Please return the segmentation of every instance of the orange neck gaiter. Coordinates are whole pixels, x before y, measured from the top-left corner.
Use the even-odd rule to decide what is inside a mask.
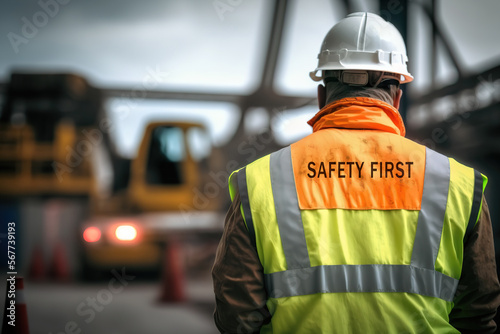
[[[334,102],[324,107],[307,123],[313,127],[313,132],[323,129],[328,128],[362,129],[367,130],[378,130],[393,133],[404,137],[406,132],[402,119],[397,109],[385,102],[376,99],[363,97],[357,97],[353,98],[345,98]]]

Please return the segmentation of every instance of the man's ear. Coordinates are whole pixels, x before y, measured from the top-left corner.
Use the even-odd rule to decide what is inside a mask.
[[[394,99],[393,106],[397,109],[399,110],[400,103],[403,92],[401,89],[398,89],[398,90]]]
[[[318,103],[319,109],[321,109],[325,106],[326,102],[326,89],[324,85],[320,84],[321,85],[318,85],[317,93]]]

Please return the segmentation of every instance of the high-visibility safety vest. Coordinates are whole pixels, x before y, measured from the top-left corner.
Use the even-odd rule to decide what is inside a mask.
[[[419,144],[404,138],[404,126],[396,109],[386,103],[368,98],[348,98],[329,105],[310,121],[314,129],[314,133],[281,150],[259,159],[232,174],[229,181],[231,197],[240,192],[242,214],[264,270],[265,285],[268,297],[267,305],[272,316],[271,322],[261,328],[261,333],[459,333],[448,322],[462,268],[464,243],[479,217],[482,195],[488,179],[478,172]]]

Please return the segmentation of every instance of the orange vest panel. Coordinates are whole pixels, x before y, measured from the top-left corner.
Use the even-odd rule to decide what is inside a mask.
[[[425,170],[425,147],[417,144],[398,135],[375,130],[351,130],[331,129],[318,131],[291,146],[292,162],[300,209],[377,209],[386,210],[397,209],[420,210]]]

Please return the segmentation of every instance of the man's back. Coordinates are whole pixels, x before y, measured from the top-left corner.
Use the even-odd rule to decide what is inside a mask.
[[[392,332],[410,331],[415,328],[414,319],[426,320],[418,325],[427,331],[455,332],[448,319],[462,267],[463,242],[471,215],[477,216],[479,207],[474,208],[474,171],[401,136],[403,130],[391,119],[392,107],[370,98],[343,99],[330,107],[335,109],[311,135],[284,149],[254,162],[238,173],[239,179],[244,172],[248,202],[242,200],[247,226],[255,235],[256,246],[263,269],[269,299],[267,305],[272,316],[271,323],[262,329],[282,333],[314,333],[383,331]],[[355,109],[357,116],[345,117]]]
[[[446,333],[474,331],[491,334],[497,328],[493,318],[500,301],[500,288],[496,274],[491,224],[483,194],[487,179],[475,170],[404,138],[405,130],[398,110],[402,94],[400,86],[414,80],[406,65],[408,60],[403,39],[395,27],[372,13],[353,13],[333,26],[324,38],[318,57],[318,66],[309,75],[314,80],[323,82],[318,87],[319,112],[308,122],[313,128],[313,134],[300,141],[260,159],[232,174],[230,178],[231,206],[226,217],[225,231],[219,247],[213,271],[216,302],[215,322],[221,332],[316,333]]]

